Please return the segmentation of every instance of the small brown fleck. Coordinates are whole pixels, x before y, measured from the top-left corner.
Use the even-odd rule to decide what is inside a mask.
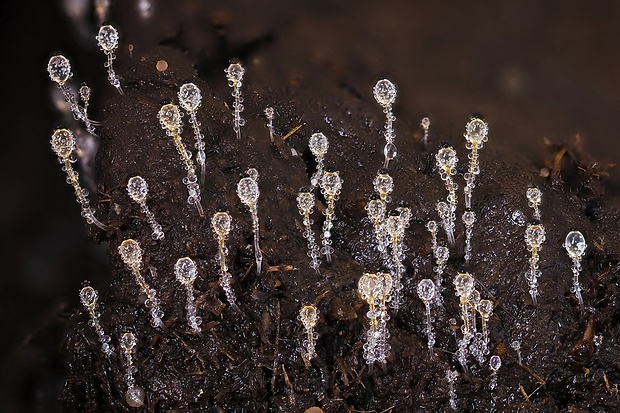
[[[160,72],[163,72],[167,70],[168,69],[168,65],[167,61],[163,60],[159,60],[156,64],[156,70]]]

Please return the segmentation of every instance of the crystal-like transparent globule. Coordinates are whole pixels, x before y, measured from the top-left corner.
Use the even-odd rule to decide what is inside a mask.
[[[192,259],[188,257],[184,257],[177,260],[175,267],[175,274],[178,281],[182,284],[187,285],[191,285],[195,280],[197,276],[197,268],[195,263]]]
[[[189,82],[182,85],[178,93],[178,97],[181,107],[185,110],[189,112],[194,112],[201,106],[202,95],[200,89],[193,83]]]
[[[226,212],[220,211],[222,212],[216,212],[213,216],[211,220],[211,225],[214,231],[218,236],[223,237],[227,236],[231,229],[231,222],[232,220],[229,214]]]
[[[386,79],[380,79],[375,85],[373,89],[373,94],[376,100],[382,107],[386,108],[392,106],[394,103],[396,98],[397,92],[395,85],[390,81]]]
[[[66,57],[62,55],[55,55],[50,58],[47,68],[51,80],[62,86],[71,78],[73,74],[70,61]]]
[[[108,52],[112,52],[118,47],[119,37],[118,31],[114,27],[110,25],[103,25],[99,30],[98,34],[96,37],[99,46],[103,51]]]

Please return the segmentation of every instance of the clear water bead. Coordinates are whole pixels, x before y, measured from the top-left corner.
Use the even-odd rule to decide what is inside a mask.
[[[125,395],[125,399],[127,403],[130,407],[138,408],[143,406],[145,401],[145,392],[141,387],[137,386],[131,386],[127,391]]]
[[[474,283],[474,279],[470,274],[466,273],[459,273],[455,278],[453,282],[456,290],[457,295],[463,297],[468,297],[473,289]]]
[[[313,305],[306,305],[301,309],[299,317],[301,321],[306,328],[307,329],[314,328],[318,320],[318,315],[316,307]]]
[[[198,109],[201,104],[202,96],[200,89],[193,83],[184,83],[181,87],[178,93],[179,102],[183,109],[189,112],[194,112]]]
[[[79,294],[80,300],[82,304],[86,307],[95,307],[98,297],[97,291],[90,286],[86,286],[81,289]]]
[[[342,180],[339,176],[338,171],[330,171],[324,173],[321,182],[321,187],[327,196],[336,196],[340,191],[342,187]]]
[[[358,290],[363,299],[369,302],[375,302],[379,299],[384,298],[388,295],[392,288],[392,276],[388,273],[378,273],[380,274],[365,273],[360,279],[358,283]]]
[[[177,260],[175,267],[175,273],[177,280],[181,283],[185,285],[191,285],[195,280],[197,276],[197,268],[195,263],[192,259],[188,257],[184,257]]]
[[[436,204],[436,209],[439,215],[442,219],[449,216],[450,212],[450,208],[448,204],[443,201],[441,201]]]
[[[435,285],[433,281],[429,279],[423,279],[418,283],[417,290],[418,295],[422,301],[426,302],[430,302],[434,298],[436,291]]]
[[[449,250],[447,247],[443,246],[439,246],[436,251],[436,259],[441,262],[446,262],[449,258]]]
[[[525,240],[527,244],[533,247],[539,247],[546,239],[545,235],[545,231],[543,226],[538,224],[531,224],[526,228],[525,235]]]
[[[462,218],[463,222],[466,226],[471,226],[474,224],[475,220],[475,213],[472,211],[467,211],[463,214]]]
[[[223,237],[227,236],[231,229],[231,222],[232,220],[230,216],[227,212],[218,212],[213,215],[211,221],[211,225],[214,231],[218,236]]]
[[[233,62],[235,63],[231,63],[225,71],[227,79],[230,83],[235,84],[242,81],[245,71],[241,64],[237,62]]]
[[[385,145],[384,150],[384,157],[389,160],[393,160],[397,155],[397,150],[396,146],[392,143],[390,142]]]
[[[319,157],[323,157],[327,152],[329,145],[328,141],[326,137],[323,133],[318,132],[310,136],[309,143],[309,147],[314,156]]]
[[[487,141],[488,131],[488,124],[483,120],[479,118],[471,118],[471,120],[467,123],[466,128],[466,132],[465,137],[467,141],[476,146],[481,147],[483,143]]]
[[[385,171],[380,171],[378,175],[375,178],[373,182],[374,190],[379,193],[382,198],[384,198],[393,191],[394,186],[393,182],[393,178]]]
[[[265,114],[267,118],[271,120],[272,119],[274,118],[275,112],[273,107],[267,107],[264,111]]]
[[[533,204],[537,205],[541,203],[542,198],[542,194],[540,190],[535,187],[531,187],[527,189],[526,194],[527,199]]]
[[[402,233],[404,228],[401,221],[400,217],[400,213],[396,211],[392,211],[388,217],[385,222],[385,227],[387,232],[390,237],[399,237]]]
[[[314,206],[315,204],[315,200],[314,195],[310,192],[301,190],[298,194],[297,199],[297,204],[299,209],[305,214],[309,214]]]
[[[451,147],[447,147],[445,148],[441,148],[436,155],[436,159],[440,167],[445,170],[451,169],[455,167],[458,161],[455,150]]]
[[[69,130],[64,128],[60,128],[55,130],[52,136],[51,142],[52,148],[58,157],[64,159],[69,158],[76,147],[76,140],[74,134]]]
[[[501,359],[498,355],[494,355],[490,357],[489,361],[489,365],[490,369],[494,372],[497,372],[501,366],[502,362],[501,363]]]
[[[489,300],[484,299],[479,301],[478,306],[478,311],[481,315],[483,318],[487,318],[487,319],[492,315],[493,309],[493,303]]]
[[[250,206],[256,204],[260,194],[258,185],[256,181],[251,178],[247,177],[240,180],[237,186],[237,194],[241,201],[246,205]]]
[[[526,219],[524,215],[520,210],[515,210],[511,216],[511,222],[515,225],[523,227],[526,223]]]
[[[586,250],[587,246],[585,239],[582,233],[578,231],[572,231],[567,234],[565,239],[564,246],[569,256],[573,259],[580,259]]]
[[[99,46],[103,51],[107,52],[111,52],[115,50],[118,46],[119,37],[118,32],[113,26],[109,25],[103,25],[99,30],[98,34],[96,37]]]
[[[429,129],[430,125],[430,119],[427,117],[425,117],[421,119],[421,123],[419,124],[423,127],[422,128],[426,130]]]
[[[73,74],[70,61],[66,57],[62,55],[55,55],[50,58],[48,63],[47,70],[51,80],[55,82],[60,85],[64,85],[67,80],[71,78]]]
[[[401,224],[405,227],[409,227],[409,223],[412,215],[411,210],[409,207],[397,207],[396,210],[400,215],[400,220]]]
[[[475,307],[481,301],[481,297],[480,293],[477,289],[473,289],[469,294],[467,298],[470,303],[472,303]]]
[[[125,239],[118,248],[119,253],[124,263],[128,266],[133,267],[137,267],[141,266],[142,260],[142,251],[140,246],[138,242],[132,239]]]
[[[158,113],[158,117],[162,127],[173,133],[177,133],[181,127],[181,117],[179,109],[176,105],[170,103],[162,106]]]
[[[396,96],[397,92],[395,85],[390,81],[386,79],[380,79],[375,85],[373,89],[373,93],[376,100],[382,107],[387,108],[392,106],[395,101]]]
[[[254,168],[249,168],[246,172],[249,178],[253,179],[254,181],[258,182],[259,176],[259,175],[258,171]]]
[[[121,336],[120,343],[121,348],[126,352],[130,353],[136,345],[137,343],[137,339],[134,334],[130,332],[126,332]]]
[[[80,99],[81,97],[82,101],[87,102],[90,100],[92,90],[91,89],[88,85],[84,84],[80,87],[79,91]]]
[[[148,192],[148,185],[146,181],[140,176],[136,176],[129,179],[127,186],[127,190],[128,194],[132,200],[138,203],[145,202]]]
[[[426,225],[427,230],[431,232],[436,232],[438,228],[437,225],[436,221],[432,220],[430,221],[428,221]]]
[[[366,209],[368,216],[372,221],[380,221],[385,215],[386,209],[386,205],[381,199],[375,199],[368,202]]]

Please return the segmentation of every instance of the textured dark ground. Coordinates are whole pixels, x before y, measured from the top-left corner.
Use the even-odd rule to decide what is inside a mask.
[[[300,331],[293,319],[299,303],[325,292],[324,279],[275,272],[260,278],[249,276],[236,286],[246,315],[238,321],[229,310],[202,309],[206,321],[219,320],[220,341],[236,350],[231,358],[209,351],[210,361],[229,368],[229,373],[204,388],[203,405],[245,406],[252,412],[267,404],[297,411],[315,404],[339,412],[346,405],[362,410],[446,405],[446,390],[442,375],[451,358],[441,353],[436,361],[426,364],[419,303],[408,286],[408,305],[392,323],[394,357],[386,372],[352,377],[363,365],[358,341],[363,328],[359,320],[337,320],[333,308],[360,308],[353,288],[362,269],[373,266],[359,235],[361,210],[380,160],[377,139],[382,117],[369,91],[378,76],[387,75],[398,84],[400,95],[396,108],[400,158],[394,165],[395,199],[406,200],[414,209],[408,270],[414,282],[430,271],[428,244],[422,225],[443,188],[413,138],[421,114],[428,114],[434,122],[431,150],[442,140],[453,141],[462,154],[462,129],[471,112],[484,112],[491,125],[491,144],[482,152],[484,171],[475,200],[482,215],[479,230],[490,243],[473,242],[479,257],[472,271],[499,301],[497,316],[491,324],[494,345],[521,336],[527,365],[547,382],[526,404],[517,384],[530,393],[539,386],[529,372],[516,366],[510,351],[500,374],[498,395],[508,406],[500,409],[614,411],[618,403],[612,386],[618,383],[618,283],[617,175],[611,177],[603,197],[601,184],[578,172],[575,164],[566,159],[563,176],[568,183],[552,185],[536,176],[546,157],[541,137],[567,142],[579,131],[599,161],[617,160],[620,99],[617,90],[619,13],[614,3],[576,6],[562,2],[452,6],[392,4],[318,2],[304,8],[294,3],[188,3],[161,5],[150,24],[138,23],[128,6],[112,11],[126,40],[134,44],[134,61],[122,52],[117,65],[125,80],[154,76],[145,69],[127,70],[159,44],[186,51],[187,58],[171,55],[170,79],[132,84],[121,101],[103,79],[102,60],[93,43],[83,42],[54,4],[31,10],[11,3],[2,4],[2,31],[18,40],[5,43],[5,55],[21,56],[6,68],[2,91],[14,105],[3,114],[7,137],[2,150],[3,186],[8,196],[2,206],[3,282],[0,295],[3,335],[3,404],[5,411],[59,411],[57,400],[64,382],[62,345],[66,324],[83,327],[83,316],[70,317],[81,281],[89,278],[110,303],[106,316],[124,323],[134,321],[145,343],[154,333],[138,325],[145,317],[129,318],[132,292],[118,290],[129,280],[125,272],[113,272],[119,263],[106,257],[107,246],[87,242],[84,224],[47,142],[57,116],[49,100],[50,83],[44,69],[51,50],[61,49],[73,57],[78,79],[89,81],[113,100],[100,99],[93,109],[105,123],[100,164],[102,190],[121,205],[120,216],[106,215],[122,232],[111,236],[111,249],[126,235],[147,237],[148,232],[132,215],[119,185],[149,158],[170,163],[176,156],[137,151],[135,164],[128,163],[126,148],[112,145],[116,142],[143,147],[132,130],[140,126],[155,143],[163,139],[155,118],[117,124],[121,108],[141,116],[156,112],[161,97],[171,97],[180,80],[193,76],[189,68],[194,63],[208,99],[202,112],[212,136],[209,155],[218,162],[210,171],[211,185],[204,195],[207,212],[226,204],[238,225],[230,243],[241,249],[248,235],[247,218],[231,191],[240,174],[249,163],[277,179],[260,181],[272,202],[262,205],[266,259],[271,265],[290,264],[305,270],[304,243],[294,225],[294,193],[307,179],[304,159],[286,156],[289,146],[304,152],[308,134],[319,128],[333,139],[328,161],[341,169],[345,182],[336,241],[338,251],[335,265],[325,272],[332,288],[318,304],[322,312],[320,348],[323,363],[308,371],[295,356],[296,342],[281,341],[279,363],[285,363],[291,386],[280,375],[271,389],[274,331],[280,309],[281,335],[296,340]],[[160,247],[148,246],[153,262],[165,272],[179,256],[189,254],[202,260],[199,292],[218,297],[211,260],[215,250],[206,224],[188,220],[192,213],[180,203],[184,187],[168,187],[180,171],[171,169],[152,194],[161,198],[162,223],[183,222],[190,224]],[[529,182],[540,183],[546,196],[543,214],[549,237],[543,252],[542,308],[533,312],[520,274],[526,262],[521,229],[508,221],[514,209],[526,210],[522,192]],[[80,412],[85,399],[100,406],[118,398],[118,387],[108,396],[91,379],[100,359],[88,331],[65,342],[78,358],[66,398]],[[246,131],[251,147],[238,146],[227,123],[229,95],[222,72],[230,57],[242,57],[248,71]],[[581,320],[569,290],[568,263],[559,244],[569,227],[582,228],[591,246],[583,278],[585,303],[596,310]],[[485,372],[459,381],[460,406],[474,411],[488,405]],[[270,147],[260,111],[269,103],[278,108],[277,131],[280,135],[300,124],[304,125],[281,151]],[[143,366],[167,378],[182,377],[180,386],[201,386],[181,373],[197,366],[180,354],[179,374],[159,369],[158,358]],[[151,406],[194,408],[183,397],[163,391]],[[590,323],[603,338],[603,347],[574,347]],[[166,362],[181,342],[169,335],[152,345]],[[184,330],[180,303],[165,306],[176,332]],[[438,345],[453,351],[449,332],[439,330]],[[436,323],[444,326],[455,310],[448,305]],[[252,346],[239,349],[234,325]],[[173,299],[175,283],[168,279],[160,287]],[[593,161],[576,150],[578,163],[587,168]],[[144,380],[156,391],[155,376],[145,374]],[[152,351],[145,344],[139,356],[145,361]],[[234,269],[241,272],[248,261],[237,260]],[[237,385],[213,401],[214,392]],[[189,345],[207,346],[189,335]],[[208,346],[219,344],[206,332]],[[458,256],[451,264],[452,271],[459,268]]]

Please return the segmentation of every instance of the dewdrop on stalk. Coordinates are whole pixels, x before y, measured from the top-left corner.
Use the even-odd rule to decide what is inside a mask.
[[[465,226],[465,250],[464,257],[467,264],[469,264],[471,257],[471,242],[473,230],[473,226],[476,220],[475,213],[470,210],[466,210],[462,217],[463,222]]]
[[[237,185],[237,194],[242,203],[248,207],[252,216],[252,224],[254,236],[254,244],[256,268],[256,273],[257,275],[261,273],[262,265],[262,253],[260,249],[259,240],[260,236],[258,212],[257,207],[257,203],[260,193],[258,185],[258,173],[256,169],[251,168],[246,172],[249,177],[242,178]]]
[[[422,126],[424,132],[422,140],[422,141],[425,147],[426,146],[428,142],[429,131],[430,125],[431,123],[429,118],[424,116],[421,120],[420,126]]]
[[[322,247],[321,251],[326,257],[327,263],[331,263],[333,249],[331,237],[331,231],[333,227],[333,221],[335,218],[335,202],[339,197],[341,190],[343,181],[340,177],[338,171],[331,169],[327,169],[323,175],[320,183],[321,191],[327,202],[327,207],[323,212],[325,216],[325,220],[323,225],[322,242],[323,247]]]
[[[456,291],[456,295],[460,298],[460,304],[461,318],[463,322],[462,330],[463,336],[458,342],[457,357],[464,371],[468,372],[467,361],[468,347],[472,337],[472,324],[469,297],[474,288],[474,279],[469,273],[459,273],[455,278],[453,282]]]
[[[187,319],[191,329],[196,333],[201,333],[200,324],[202,323],[202,319],[196,315],[196,308],[194,294],[193,284],[197,276],[197,270],[196,265],[192,259],[188,257],[178,259],[175,265],[175,272],[176,278],[186,289],[186,303]]]
[[[541,220],[540,209],[539,210],[542,200],[542,193],[538,188],[534,187],[529,187],[526,192],[526,197],[528,200],[528,204],[534,211],[533,215],[535,220],[539,221]]]
[[[138,408],[143,406],[145,401],[145,393],[143,389],[135,384],[135,379],[133,375],[137,370],[135,366],[134,367],[133,357],[137,343],[137,339],[133,333],[128,332],[123,334],[120,340],[120,348],[125,359],[126,367],[126,373],[125,375],[127,387],[128,388],[125,394],[126,403],[131,407]]]
[[[273,107],[267,107],[264,111],[266,117],[268,121],[267,123],[267,127],[269,131],[270,135],[270,141],[273,145],[274,141],[274,132],[273,121],[275,113],[275,111]]]
[[[98,292],[90,286],[85,286],[79,293],[81,303],[85,307],[89,314],[90,318],[89,325],[93,327],[98,336],[101,346],[102,351],[106,356],[110,356],[114,353],[114,348],[110,343],[111,337],[104,332],[99,320],[100,314],[97,310]]]
[[[243,99],[241,95],[241,90],[242,82],[245,71],[240,62],[233,60],[225,71],[229,87],[232,87],[232,95],[234,99],[233,106],[233,128],[236,134],[238,140],[240,140],[241,134],[241,127],[245,125],[245,120],[241,117],[241,113],[244,109],[243,103]]]
[[[81,207],[81,214],[89,224],[93,224],[105,231],[109,231],[110,227],[102,223],[95,217],[88,198],[88,191],[80,186],[78,173],[74,170],[72,164],[78,159],[75,153],[76,147],[76,140],[74,135],[69,129],[59,128],[54,131],[51,141],[52,148],[58,157],[58,161],[63,165],[63,170],[67,175],[67,183],[73,186],[76,198]]]
[[[299,315],[299,319],[303,325],[306,333],[306,338],[303,342],[303,346],[302,357],[306,365],[309,366],[311,361],[316,355],[316,343],[317,335],[314,329],[318,320],[318,311],[314,305],[306,305],[302,307]]]
[[[201,125],[196,116],[198,108],[201,106],[202,96],[200,89],[193,83],[189,82],[182,85],[178,93],[178,97],[180,105],[189,115],[190,117],[189,121],[192,127],[195,136],[196,159],[201,171],[200,176],[200,183],[204,185],[206,174],[206,161],[204,136],[201,131],[200,127]]]
[[[440,173],[441,179],[443,180],[448,191],[447,204],[449,211],[445,211],[439,212],[444,222],[444,228],[448,237],[449,243],[453,246],[455,242],[454,232],[456,217],[456,209],[457,203],[456,190],[459,188],[452,178],[456,172],[456,168],[458,161],[455,150],[451,146],[447,146],[440,149],[436,155],[436,160]]]
[[[181,121],[181,113],[176,105],[169,103],[162,106],[158,114],[158,118],[162,127],[168,136],[172,137],[176,148],[187,172],[187,176],[183,179],[183,183],[187,186],[188,194],[188,203],[196,208],[201,218],[205,215],[201,203],[200,189],[197,182],[197,178],[191,158],[191,153],[185,147],[181,139],[182,128]]]
[[[497,373],[502,364],[501,359],[498,355],[492,355],[489,361],[489,366],[491,370],[491,377],[489,385],[489,389],[492,391],[496,388],[497,384]]]
[[[369,310],[367,314],[370,324],[366,334],[366,341],[364,345],[364,357],[371,370],[375,360],[385,364],[387,356],[389,355],[390,345],[386,343],[389,336],[387,325],[388,318],[386,302],[389,301],[392,288],[392,276],[388,273],[383,273],[375,274],[365,273],[360,279],[358,283],[358,291],[360,295],[369,305]]]
[[[430,308],[430,303],[434,298],[436,294],[436,289],[435,285],[433,281],[429,279],[423,279],[418,283],[417,290],[418,295],[420,299],[424,302],[426,311],[426,336],[427,334],[429,353],[431,358],[434,357],[434,350],[435,336],[432,327]]]
[[[573,287],[571,288],[571,292],[575,293],[580,305],[582,313],[584,309],[584,304],[581,292],[581,287],[579,283],[578,277],[582,267],[581,265],[581,261],[585,253],[587,246],[585,239],[582,233],[578,231],[570,231],[565,238],[564,246],[568,254],[572,261],[573,283]]]
[[[375,191],[379,194],[381,200],[387,203],[391,202],[390,194],[392,193],[394,186],[393,182],[393,178],[389,175],[389,171],[383,167],[378,173],[373,182],[373,186]]]
[[[457,379],[459,375],[457,371],[448,370],[446,373],[446,380],[448,381],[449,389],[449,403],[452,410],[457,411],[457,397],[455,384]]]
[[[392,211],[386,219],[385,224],[385,228],[388,239],[387,244],[390,250],[390,261],[387,263],[393,275],[393,293],[391,301],[391,306],[396,312],[400,308],[401,294],[403,287],[401,280],[404,270],[403,259],[404,261],[404,251],[403,244],[405,229],[405,225],[403,220],[399,211]]]
[[[232,220],[229,214],[224,211],[219,211],[214,214],[211,220],[211,225],[218,243],[218,254],[216,255],[216,259],[219,263],[220,286],[222,286],[228,302],[231,307],[240,312],[240,310],[236,303],[234,292],[231,285],[232,276],[228,270],[226,259],[228,252],[226,245],[226,239],[230,233]]]
[[[478,150],[482,148],[484,144],[488,139],[488,125],[482,118],[475,116],[470,119],[466,126],[466,132],[464,136],[466,139],[466,148],[470,150],[468,170],[464,176],[466,183],[464,190],[466,208],[471,208],[471,203],[472,193],[475,186],[475,178],[480,172],[479,157]]]
[[[151,323],[153,327],[164,328],[162,320],[164,314],[160,307],[160,302],[156,290],[151,288],[146,282],[140,271],[142,267],[142,251],[138,242],[132,239],[125,239],[118,248],[119,253],[123,262],[131,270],[135,277],[136,281],[142,292],[147,297],[144,304],[150,311],[151,317]]]
[[[148,183],[140,176],[136,176],[129,179],[127,186],[127,190],[129,197],[141,207],[142,211],[147,216],[147,221],[151,227],[152,231],[152,238],[156,240],[164,239],[165,234],[164,233],[161,225],[156,221],[155,217],[146,204],[146,198],[148,194]]]
[[[373,93],[376,100],[382,107],[386,117],[386,121],[384,133],[386,144],[384,148],[384,155],[385,159],[384,164],[384,168],[388,168],[390,160],[394,159],[397,155],[397,150],[394,142],[395,136],[395,132],[393,128],[393,123],[395,118],[392,112],[392,107],[395,101],[397,93],[395,85],[387,79],[380,79],[375,85],[373,89]]]
[[[525,275],[530,287],[529,292],[532,298],[534,306],[537,306],[538,286],[538,279],[542,273],[539,269],[539,253],[542,245],[546,239],[544,226],[539,223],[535,222],[528,224],[525,233],[525,242],[529,251],[530,251],[531,255],[529,262],[529,269]]]
[[[319,186],[322,180],[324,172],[324,159],[329,147],[329,143],[326,137],[323,133],[318,132],[310,136],[309,143],[309,148],[313,155],[314,155],[317,166],[316,172],[312,174],[311,181],[311,189],[314,190],[318,186]]]
[[[314,233],[311,226],[313,222],[310,216],[315,205],[315,198],[309,188],[301,188],[297,197],[297,204],[300,214],[303,218],[302,225],[303,223],[303,236],[306,238],[308,246],[308,255],[311,259],[310,267],[313,268],[319,275],[320,257],[320,251],[315,239]]]
[[[119,35],[117,30],[112,25],[107,24],[101,26],[96,37],[97,44],[107,57],[107,62],[105,63],[108,73],[108,80],[112,86],[116,88],[121,95],[123,95],[119,77],[115,72],[113,68],[113,62],[116,57],[115,52],[118,47],[119,41]]]
[[[479,301],[476,307],[481,317],[482,321],[482,327],[481,348],[479,348],[478,356],[478,361],[482,364],[485,358],[489,351],[488,349],[489,341],[488,321],[493,313],[493,303],[489,300],[484,299]]]

